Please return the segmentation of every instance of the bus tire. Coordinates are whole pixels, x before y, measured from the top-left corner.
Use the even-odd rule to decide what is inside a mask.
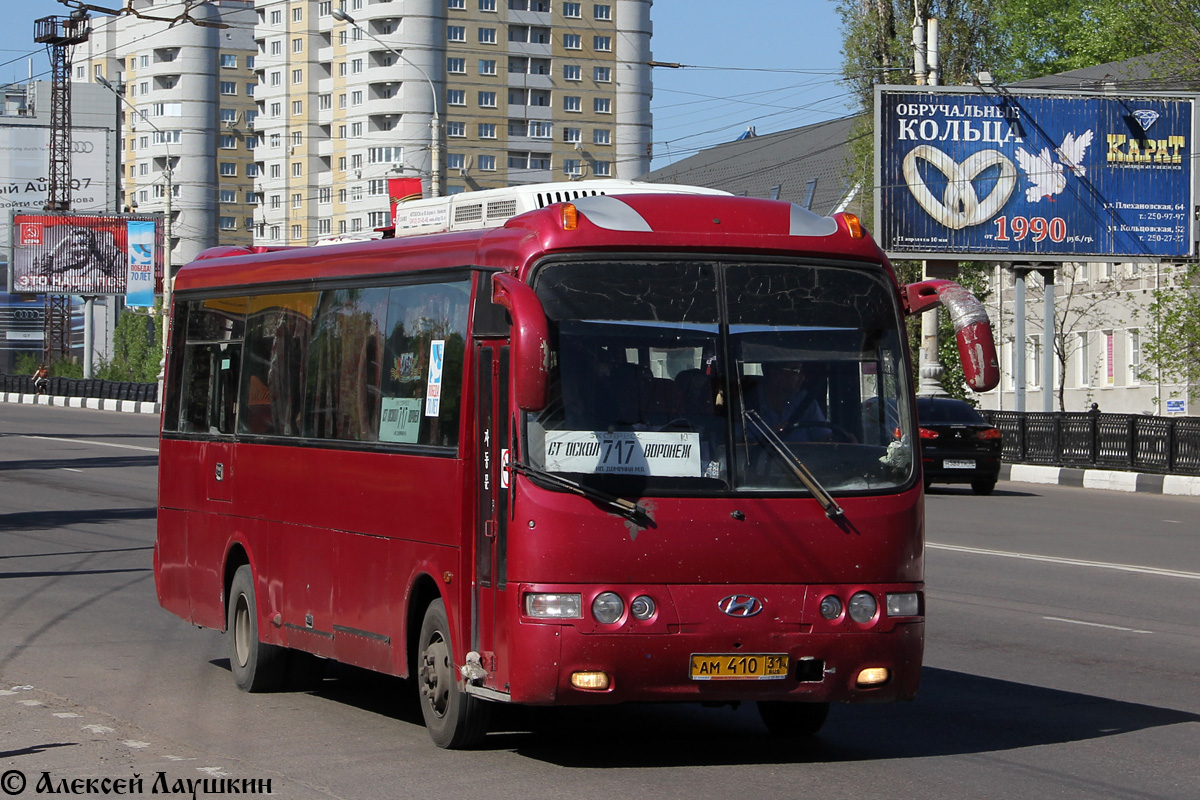
[[[253,574],[249,565],[242,565],[235,572],[230,588],[227,616],[227,634],[231,671],[238,687],[247,692],[265,692],[280,688],[286,673],[287,653],[284,648],[264,643],[260,639],[258,625],[258,613],[254,588]]]
[[[795,738],[810,737],[817,734],[827,719],[830,707],[829,702],[805,702],[759,701],[757,705],[760,716],[771,735],[782,738]]]
[[[427,729],[435,744],[445,749],[460,749],[472,747],[480,742],[486,733],[491,709],[487,703],[460,690],[450,640],[448,619],[443,601],[439,598],[431,603],[426,610],[421,628],[417,656],[416,680],[421,709]]]

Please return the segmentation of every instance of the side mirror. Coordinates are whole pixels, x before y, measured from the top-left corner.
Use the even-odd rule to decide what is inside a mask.
[[[956,283],[946,280],[928,280],[903,286],[903,296],[907,315],[923,313],[943,304],[949,312],[956,334],[957,344],[966,381],[975,392],[989,391],[999,383],[1000,371],[990,321],[983,306],[975,296]]]
[[[496,273],[492,278],[492,301],[508,310],[513,323],[510,336],[516,404],[522,411],[536,411],[546,407],[547,399],[550,352],[548,325],[542,305],[531,287],[509,275]]]

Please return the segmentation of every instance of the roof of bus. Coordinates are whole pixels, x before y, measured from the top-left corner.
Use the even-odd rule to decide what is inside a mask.
[[[664,194],[640,194],[585,197],[573,202],[580,215],[576,229],[564,229],[562,203],[514,217],[501,228],[301,248],[214,248],[180,270],[174,287],[180,291],[313,281],[325,278],[383,275],[421,270],[469,266],[502,269],[525,277],[539,256],[554,253],[618,252],[786,255],[845,259],[892,268],[870,235],[852,238],[845,216],[821,217],[788,202],[727,196]]]

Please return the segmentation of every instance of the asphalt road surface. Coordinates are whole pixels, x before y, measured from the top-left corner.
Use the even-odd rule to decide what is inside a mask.
[[[206,789],[265,790],[284,798],[654,798],[764,800],[771,798],[974,800],[981,798],[1198,798],[1200,787],[1200,500],[1003,482],[991,498],[936,486],[927,500],[927,649],[921,694],[913,704],[835,707],[820,738],[800,744],[769,739],[750,705],[737,709],[658,705],[586,710],[506,708],[480,751],[446,753],[428,741],[410,682],[335,667],[318,692],[246,695],[232,685],[222,633],[194,629],[156,605],[151,564],[155,524],[156,418],[110,412],[0,405],[0,798],[59,794],[206,795]]]

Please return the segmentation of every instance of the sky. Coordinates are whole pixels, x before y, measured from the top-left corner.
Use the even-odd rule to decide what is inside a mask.
[[[847,105],[845,86],[839,81],[841,61],[841,31],[833,0],[759,0],[750,3],[733,0],[654,0],[651,12],[654,31],[651,45],[654,61],[683,64],[683,68],[655,68],[653,76],[654,160],[651,167],[656,169],[707,148],[735,139],[751,126],[762,135],[844,116],[853,110]],[[54,0],[0,0],[5,13],[0,32],[0,83],[24,79],[29,75],[28,58],[34,58],[34,75],[47,78],[49,63],[44,48],[33,41],[35,19],[51,15],[66,16],[71,9]],[[116,8],[123,0],[90,0],[96,5]]]

